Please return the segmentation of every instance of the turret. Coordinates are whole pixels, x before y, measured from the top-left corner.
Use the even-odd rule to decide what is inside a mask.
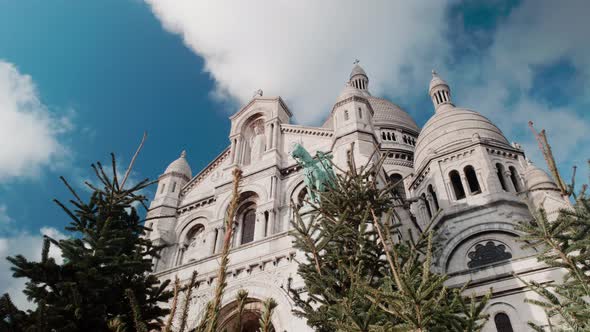
[[[163,174],[158,178],[158,187],[154,201],[160,201],[164,202],[168,205],[176,206],[180,195],[180,189],[192,178],[192,171],[186,159],[186,151],[182,151],[180,157],[174,161],[168,166]]]
[[[174,230],[177,221],[176,210],[180,202],[180,196],[181,188],[192,178],[192,171],[186,159],[186,153],[184,150],[178,159],[172,162],[158,179],[158,187],[154,198],[150,205],[147,217],[146,227],[152,229],[147,235],[155,245],[167,245],[160,254],[161,258],[153,262],[155,271],[167,268],[172,262],[173,256],[177,246],[177,242]]]
[[[451,100],[451,93],[450,88],[446,81],[444,80],[433,70],[432,73],[432,78],[430,82],[429,89],[429,94],[434,105],[435,111],[438,111],[445,108],[445,106],[454,106]]]
[[[367,98],[370,96],[368,90],[368,78],[364,70],[356,63],[350,75],[350,79],[338,97],[332,111],[332,122],[334,130],[334,150],[336,158],[335,162],[340,166],[346,167],[348,156],[351,152],[355,154],[355,158],[359,165],[365,162],[372,154],[378,144],[373,126],[373,118],[374,112]],[[352,152],[350,145],[350,139],[346,138],[351,136],[358,143]]]
[[[352,70],[350,76],[349,81],[351,85],[357,89],[365,91],[369,92],[368,91],[368,89],[369,79],[366,73],[363,69],[358,63],[358,60],[355,60],[355,65]]]
[[[567,200],[561,194],[561,192],[555,182],[545,171],[534,165],[531,161],[527,161],[527,165],[524,172],[524,178],[528,201],[531,207],[535,211],[541,209],[545,210],[547,217],[550,221],[556,220],[560,210],[570,208],[571,206]]]

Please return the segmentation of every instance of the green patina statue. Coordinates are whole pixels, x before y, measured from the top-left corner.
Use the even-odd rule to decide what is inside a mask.
[[[317,152],[316,158],[313,158],[305,148],[300,144],[295,144],[291,153],[291,156],[302,166],[304,173],[304,182],[308,189],[308,194],[311,202],[319,203],[319,196],[315,193],[324,191],[333,186],[336,176],[333,170],[331,160],[332,156],[322,152]]]

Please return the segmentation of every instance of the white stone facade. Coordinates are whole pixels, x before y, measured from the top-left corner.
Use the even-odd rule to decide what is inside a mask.
[[[485,117],[474,111],[456,107],[452,104],[449,85],[435,73],[428,89],[436,112],[422,129],[398,106],[384,99],[371,96],[368,90],[369,80],[364,70],[356,64],[350,76],[350,81],[337,99],[331,113],[322,127],[311,127],[289,124],[291,112],[280,97],[263,97],[261,93],[231,117],[230,146],[194,177],[183,153],[160,177],[157,192],[150,206],[148,226],[154,230],[148,235],[153,241],[167,245],[158,261],[154,262],[157,275],[162,279],[173,279],[175,275],[186,282],[194,270],[198,271],[198,286],[193,295],[189,326],[198,320],[205,304],[212,296],[223,235],[223,218],[230,200],[232,170],[237,166],[243,170],[243,181],[229,268],[230,273],[220,328],[230,323],[235,309],[231,303],[240,287],[248,290],[253,302],[248,305],[252,317],[248,318],[248,327],[255,330],[256,312],[262,300],[272,296],[279,304],[271,320],[277,331],[311,331],[305,322],[292,314],[293,304],[287,290],[304,286],[297,274],[297,256],[288,234],[293,202],[299,203],[304,192],[303,175],[290,153],[292,144],[300,143],[313,155],[318,151],[333,153],[335,164],[344,168],[349,154],[353,153],[358,165],[385,154],[384,172],[391,181],[403,180],[396,190],[407,197],[421,197],[405,215],[404,226],[412,230],[423,228],[434,215],[433,227],[438,230],[440,247],[436,250],[435,271],[450,274],[449,286],[458,286],[470,281],[469,293],[482,294],[493,287],[493,296],[488,307],[491,318],[484,331],[510,331],[503,328],[508,318],[514,332],[525,330],[528,319],[541,324],[545,322],[543,311],[522,301],[526,297],[535,298],[512,273],[525,279],[543,282],[560,279],[560,272],[538,264],[531,249],[522,250],[515,227],[519,221],[531,219],[529,207],[545,207],[554,217],[557,210],[568,205],[549,176],[526,160],[523,150],[516,144],[510,144],[500,130]]]

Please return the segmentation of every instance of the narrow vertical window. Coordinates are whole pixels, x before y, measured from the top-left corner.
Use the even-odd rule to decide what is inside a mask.
[[[215,233],[212,251],[212,254],[215,254],[217,249],[217,245],[219,238],[219,229],[215,229]]]
[[[386,140],[386,133],[384,132],[382,132],[382,139],[385,140]]]
[[[392,140],[395,141],[396,141],[396,137],[394,132],[392,132],[391,135]]]
[[[511,166],[509,167],[510,173],[510,177],[516,191],[518,192],[522,190],[520,185],[519,176],[516,170],[513,166]]]
[[[359,106],[358,110],[358,114],[360,119],[362,119],[362,110]]]
[[[461,180],[459,172],[455,170],[454,170],[449,173],[450,180],[452,185],[456,200],[459,200],[465,198],[465,193]]]
[[[474,169],[471,165],[467,165],[464,169],[465,176],[467,180],[470,192],[473,194],[476,194],[481,192],[481,190],[477,177],[476,173]]]
[[[173,184],[171,192],[174,193],[176,188],[176,182],[173,182]]]
[[[348,110],[345,110],[344,113],[344,119],[345,121],[349,120],[349,115]]]
[[[430,221],[431,218],[432,220],[432,212],[430,204],[424,193],[422,193],[421,197],[423,200],[425,204],[427,213]]]
[[[506,191],[507,191],[507,189],[504,177],[504,168],[502,164],[498,163],[496,165],[496,172],[500,183],[503,190]]]
[[[394,184],[393,189],[392,187],[392,192],[394,196],[398,196],[405,200],[406,198],[406,194],[403,182],[403,178],[401,174],[395,173],[391,175],[390,176],[390,183]]]
[[[507,314],[503,313],[499,313],[494,316],[494,320],[496,327],[497,332],[512,332],[514,331],[512,327],[510,319]]]
[[[163,182],[162,187],[160,193],[164,193],[166,184],[164,183]]]
[[[440,209],[436,193],[434,190],[432,185],[429,185],[427,190],[430,194],[432,198],[434,210],[435,212],[439,210]]]
[[[253,241],[254,237],[254,231],[256,220],[255,210],[251,209],[246,212],[243,217],[242,224],[242,229],[241,244],[245,244]]]
[[[391,140],[391,133],[388,132],[387,135],[387,140]]]

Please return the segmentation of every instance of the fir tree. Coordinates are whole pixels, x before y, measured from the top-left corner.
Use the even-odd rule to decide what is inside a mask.
[[[528,299],[527,302],[541,306],[546,311],[549,321],[548,329],[552,331],[590,331],[590,200],[585,193],[585,186],[580,195],[574,195],[575,204],[573,209],[561,211],[556,221],[549,221],[544,210],[540,209],[533,220],[521,223],[519,228],[525,235],[521,237],[525,247],[532,247],[539,251],[537,255],[538,260],[552,267],[558,267],[565,271],[564,281],[550,284],[541,284],[534,282],[526,283],[532,290],[541,296],[542,300],[536,300]],[[531,327],[538,331],[544,331],[543,327],[530,323]]]
[[[127,188],[123,187],[125,179],[120,183],[117,178],[115,159],[112,155],[112,176],[108,176],[100,162],[92,166],[100,183],[99,187],[86,182],[92,191],[91,197],[85,202],[62,177],[65,184],[73,196],[70,208],[56,200],[58,204],[71,219],[70,224],[66,229],[72,233],[70,238],[58,241],[48,237],[44,246],[41,262],[30,261],[20,255],[7,258],[13,265],[14,277],[28,279],[24,293],[37,305],[36,309],[28,312],[29,328],[38,331],[104,331],[109,329],[109,325],[134,326],[134,317],[141,316],[149,330],[160,325],[160,318],[169,312],[159,306],[170,298],[171,294],[165,290],[168,282],[160,284],[156,277],[151,275],[153,259],[158,257],[159,247],[153,246],[149,240],[141,236],[145,230],[135,207],[147,199],[138,192],[150,184],[147,179]],[[51,244],[60,249],[64,264],[59,264],[47,255]],[[133,295],[132,301],[136,303],[136,314],[130,308],[126,292]]]
[[[395,210],[407,205],[393,189],[396,184],[385,186],[379,183],[378,176],[383,161],[370,166],[366,165],[357,172],[353,159],[349,161],[349,171],[338,174],[333,188],[319,194],[320,204],[308,203],[308,207],[296,212],[293,220],[295,247],[303,252],[307,260],[300,263],[298,272],[305,282],[305,291],[291,290],[297,307],[296,314],[307,319],[308,324],[319,331],[478,331],[487,317],[482,314],[487,297],[480,299],[466,299],[461,295],[462,289],[447,289],[444,285],[447,276],[430,273],[432,250],[432,233],[428,230],[417,239],[400,240],[400,223]]]

